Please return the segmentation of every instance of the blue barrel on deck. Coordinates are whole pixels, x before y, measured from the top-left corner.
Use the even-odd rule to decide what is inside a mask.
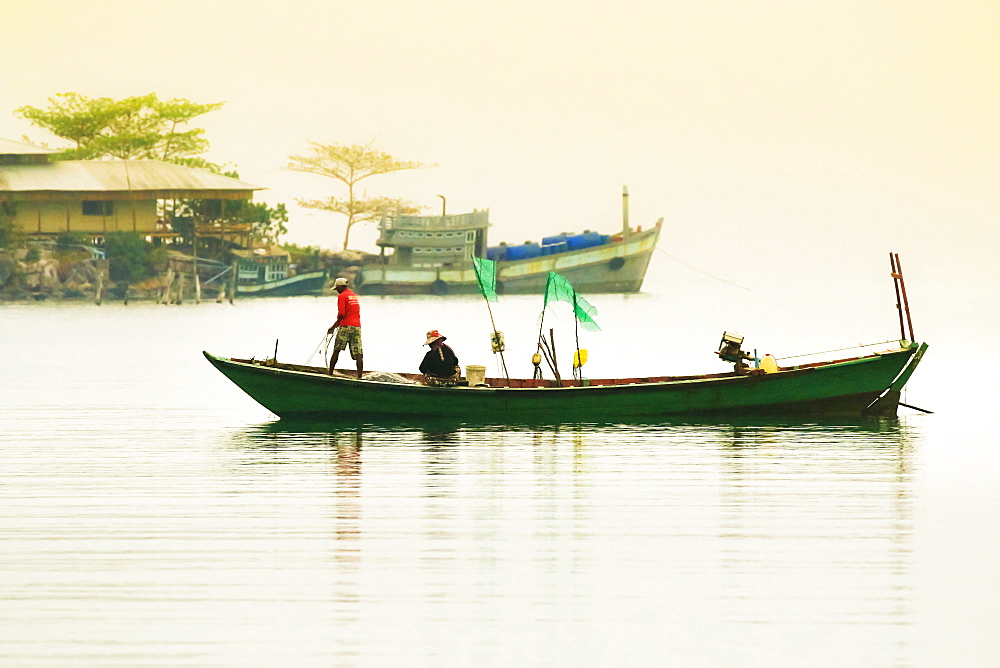
[[[579,250],[599,245],[601,245],[601,235],[591,231],[587,230],[582,233],[577,235],[569,235],[567,238],[567,243],[570,250]]]
[[[506,257],[508,246],[504,245],[491,247],[487,247],[487,259],[495,261],[502,261],[508,259]]]
[[[528,242],[517,246],[508,246],[507,249],[506,259],[510,261],[536,258],[541,255],[541,246],[533,242]]]
[[[568,251],[569,247],[566,241],[564,240],[560,242],[549,244],[543,244],[541,247],[543,255],[548,255],[560,253]]]
[[[565,233],[546,237],[543,237],[541,247],[542,255],[548,255],[565,252],[569,249],[567,242],[567,237]]]

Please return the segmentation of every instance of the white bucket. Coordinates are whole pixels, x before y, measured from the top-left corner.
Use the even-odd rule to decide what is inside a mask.
[[[473,386],[485,384],[485,374],[486,370],[485,366],[477,365],[466,365],[466,377],[469,387]]]

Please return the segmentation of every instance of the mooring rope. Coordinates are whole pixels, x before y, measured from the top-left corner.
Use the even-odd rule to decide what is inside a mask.
[[[776,357],[776,359],[784,360],[815,355],[826,354],[834,352],[840,352],[890,343],[898,342],[899,338],[885,341],[866,344],[860,344],[844,348],[835,349],[801,354],[796,355]]]
[[[730,281],[714,275],[682,260],[657,246],[655,249],[660,252],[666,255],[675,261],[691,269],[717,280],[728,284],[743,290],[750,291],[750,288],[734,283]]]

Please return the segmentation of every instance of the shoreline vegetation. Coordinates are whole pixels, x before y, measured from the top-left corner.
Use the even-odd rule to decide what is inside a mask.
[[[0,304],[25,304],[47,302],[89,302],[93,303],[134,301],[170,304],[233,300],[231,280],[217,280],[219,261],[203,257],[198,266],[197,279],[193,270],[195,263],[188,249],[156,251],[144,276],[131,280],[113,280],[115,260],[98,257],[93,253],[76,249],[66,250],[30,247],[15,249],[0,249]],[[327,282],[321,294],[328,295],[331,282],[340,275],[352,281],[363,265],[378,261],[378,256],[356,250],[336,251],[293,248],[293,251],[309,251],[305,253],[293,253],[293,266],[296,273],[319,270],[327,271]]]

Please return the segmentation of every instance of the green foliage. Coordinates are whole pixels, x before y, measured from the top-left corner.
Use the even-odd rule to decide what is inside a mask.
[[[15,113],[61,138],[74,142],[75,147],[54,156],[63,159],[96,159],[105,158],[136,159],[155,159],[188,166],[220,169],[198,156],[210,147],[200,128],[181,130],[181,126],[202,115],[220,108],[224,103],[199,104],[183,99],[160,101],[155,93],[118,100],[107,98],[90,98],[70,91],[49,98],[49,106],[43,109],[30,106],[20,107]]]
[[[402,161],[373,147],[373,141],[363,145],[322,144],[311,142],[311,153],[304,156],[290,156],[289,169],[320,175],[340,181],[348,188],[346,198],[331,197],[319,200],[297,200],[302,207],[329,211],[345,215],[347,219],[343,248],[347,251],[351,229],[355,224],[378,219],[386,207],[398,207],[403,213],[418,213],[420,208],[402,200],[383,197],[368,197],[356,194],[355,189],[359,182],[372,176],[428,166],[418,162]]]
[[[24,262],[28,264],[38,262],[41,258],[41,251],[37,246],[33,246],[28,248],[24,258]]]
[[[107,233],[105,240],[105,250],[109,265],[109,276],[113,281],[131,284],[156,273],[156,264],[162,259],[157,256],[166,252],[161,249],[155,254],[152,245],[146,242],[138,233],[116,231]]]
[[[88,246],[93,245],[92,234],[80,231],[64,231],[56,238],[56,246],[69,248],[79,246]]]
[[[10,202],[0,202],[0,248],[12,248],[16,246],[20,246],[23,242],[23,235],[13,224],[13,219],[16,214],[16,208],[14,204]]]
[[[384,197],[374,197],[363,199],[346,199],[333,197],[320,200],[313,200],[297,199],[298,204],[303,207],[328,211],[345,215],[348,219],[347,229],[345,235],[343,249],[347,251],[350,231],[355,224],[378,220],[385,210],[394,210],[404,214],[413,214],[421,212],[421,207],[403,200]]]
[[[299,246],[295,244],[281,244],[281,248],[290,253],[290,262],[295,265],[301,271],[309,271],[321,268],[320,257],[321,249],[316,246]]]
[[[226,218],[235,222],[252,224],[252,230],[251,234],[254,239],[277,243],[282,235],[287,234],[288,213],[284,203],[279,203],[273,209],[266,204],[249,201],[229,201],[225,213]]]

